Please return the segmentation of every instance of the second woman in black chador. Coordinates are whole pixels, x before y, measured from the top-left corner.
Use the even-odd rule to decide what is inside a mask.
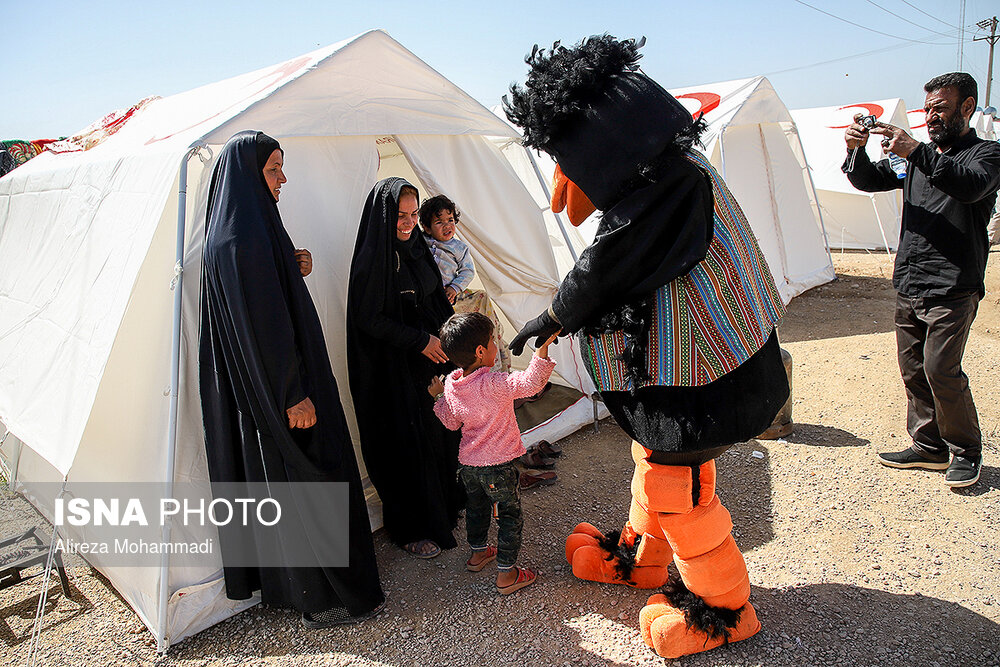
[[[432,377],[450,370],[436,334],[453,310],[445,294],[439,272],[420,232],[415,230],[418,201],[417,189],[401,178],[388,178],[376,184],[364,205],[350,273],[347,320],[348,362],[351,388],[365,463],[370,477],[382,501],[384,525],[392,541],[417,557],[429,558],[457,545],[453,533],[464,498],[456,481],[459,434],[445,429],[432,413],[433,402],[426,389]]]

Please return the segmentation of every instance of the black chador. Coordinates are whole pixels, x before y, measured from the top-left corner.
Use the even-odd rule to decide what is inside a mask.
[[[225,568],[226,592],[231,599],[247,599],[259,588],[263,603],[313,613],[344,606],[351,616],[365,615],[383,603],[366,505],[356,461],[318,315],[297,264],[292,243],[283,226],[275,200],[264,179],[262,168],[279,143],[262,133],[247,131],[234,135],[223,149],[213,172],[209,196],[201,290],[200,382],[209,469],[212,482],[346,482],[349,486],[349,566],[339,568],[311,567]],[[315,407],[316,425],[307,429],[289,429],[286,410],[308,397]],[[301,517],[308,531],[324,531],[324,525],[307,525],[312,519]],[[223,538],[223,562],[227,561]]]
[[[367,198],[361,219],[350,274],[347,321],[348,362],[351,388],[366,467],[383,503],[384,525],[391,539],[400,546],[426,539],[435,541],[442,549],[457,546],[452,533],[463,498],[456,479],[459,433],[446,430],[432,412],[433,400],[426,390],[432,377],[447,372],[449,367],[431,362],[421,352],[453,310],[443,290],[440,274],[420,233],[415,231],[406,242],[396,236],[400,192],[404,186],[414,187],[399,177],[378,182]]]

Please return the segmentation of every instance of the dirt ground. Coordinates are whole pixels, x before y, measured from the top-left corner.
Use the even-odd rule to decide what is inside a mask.
[[[305,630],[292,612],[256,607],[174,646],[166,656],[157,656],[151,635],[102,577],[85,567],[71,571],[74,595],[66,599],[52,577],[37,662],[44,665],[571,665],[1000,665],[1000,454],[1000,250],[994,248],[989,261],[987,289],[964,356],[984,433],[986,461],[979,484],[955,492],[944,486],[942,472],[892,470],[875,462],[877,451],[905,448],[904,394],[895,360],[892,318],[891,258],[881,254],[834,254],[837,280],[794,299],[780,328],[781,343],[794,355],[794,433],[783,441],[751,441],[734,447],[718,460],[718,493],[733,515],[736,539],[747,561],[762,632],[749,640],[677,661],[660,660],[640,639],[637,616],[649,592],[578,581],[567,571],[562,540],[582,519],[607,529],[619,528],[627,517],[631,466],[626,435],[609,419],[564,440],[557,485],[524,492],[525,530],[523,561],[539,571],[538,584],[507,598],[495,594],[491,572],[467,573],[463,565],[468,553],[461,547],[430,561],[415,561],[376,533],[377,554],[389,605],[379,617],[358,626],[318,631]],[[0,592],[0,664],[25,664],[42,581],[38,577]],[[4,528],[35,520],[23,500],[8,497],[0,502]]]

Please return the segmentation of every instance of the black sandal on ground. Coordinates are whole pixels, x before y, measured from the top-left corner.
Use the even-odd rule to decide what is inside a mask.
[[[424,539],[414,542],[408,543],[402,547],[406,552],[420,559],[431,559],[437,557],[441,552],[440,547],[434,542],[428,539]],[[425,553],[422,550],[426,544],[431,544],[434,548],[430,551]]]

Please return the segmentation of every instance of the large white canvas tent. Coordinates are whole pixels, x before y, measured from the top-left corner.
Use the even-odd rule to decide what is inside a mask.
[[[806,290],[829,281],[835,277],[831,259],[825,245],[822,220],[800,142],[791,115],[766,78],[759,77],[669,90],[696,115],[703,112],[708,128],[702,138],[706,155],[723,176],[745,212],[770,268],[784,303]],[[596,216],[564,234],[548,207],[548,191],[538,183],[551,181],[554,165],[547,155],[525,149],[513,140],[497,139],[497,143],[545,212],[551,239],[558,259],[563,262],[573,255],[568,246],[578,252],[593,240],[597,224]]]
[[[898,242],[902,198],[899,190],[876,193],[865,193],[854,188],[841,170],[846,154],[844,133],[857,113],[876,116],[877,120],[908,130],[907,114],[903,101],[897,98],[839,106],[795,110],[791,112],[799,132],[815,185],[830,248],[895,250]],[[880,142],[872,139],[865,147],[869,157],[873,162],[882,158]]]
[[[287,181],[279,207],[292,240],[313,252],[315,267],[307,282],[321,318],[345,409],[355,434],[345,358],[345,305],[350,262],[364,199],[377,179],[393,174],[411,178],[425,195],[443,192],[462,203],[462,237],[471,245],[479,278],[506,318],[517,327],[546,308],[560,277],[538,208],[487,135],[515,136],[507,125],[383,32],[372,31],[296,59],[149,103],[103,143],[83,152],[41,155],[0,180],[0,253],[5,263],[0,282],[0,418],[9,430],[2,453],[21,490],[50,518],[54,494],[39,490],[45,480],[95,481],[208,482],[197,380],[199,274],[207,191],[214,155],[231,134],[244,129],[261,129],[282,141]],[[255,603],[226,600],[219,558],[185,561],[164,557],[160,569],[97,565],[155,635],[162,649]],[[593,410],[587,397],[527,437],[551,439],[589,422]],[[562,380],[587,395],[593,391],[571,344],[553,347]],[[70,529],[72,539],[86,540],[86,528]],[[207,537],[174,525],[192,541]]]

